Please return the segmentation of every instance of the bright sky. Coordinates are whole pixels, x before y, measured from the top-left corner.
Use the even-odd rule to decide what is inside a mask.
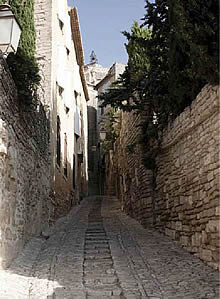
[[[126,38],[121,33],[121,31],[128,30],[129,32],[134,20],[140,21],[140,19],[144,16],[145,12],[144,5],[145,7],[145,0],[68,0],[68,4],[71,6],[76,6],[78,10],[81,32],[84,50],[85,60],[86,64],[90,62],[90,55],[93,49],[97,56],[99,63],[104,66],[111,66],[114,62],[127,63],[127,56],[124,44],[126,42]]]

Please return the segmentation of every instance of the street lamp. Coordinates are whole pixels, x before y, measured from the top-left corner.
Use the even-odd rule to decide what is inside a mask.
[[[100,131],[100,140],[103,141],[104,141],[106,137],[106,133],[105,129],[102,128]]]
[[[3,54],[7,56],[10,52],[16,52],[18,45],[21,33],[21,28],[14,15],[11,8],[8,4],[2,4],[4,5],[0,5],[0,50],[1,50]]]

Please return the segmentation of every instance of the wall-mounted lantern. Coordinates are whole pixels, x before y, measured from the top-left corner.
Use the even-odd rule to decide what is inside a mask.
[[[21,28],[14,15],[11,8],[8,4],[2,4],[4,5],[0,5],[0,50],[1,50],[3,54],[7,56],[10,52],[12,52],[16,53],[21,33]]]
[[[104,141],[106,137],[106,133],[105,129],[102,128],[100,131],[100,140],[103,141]]]

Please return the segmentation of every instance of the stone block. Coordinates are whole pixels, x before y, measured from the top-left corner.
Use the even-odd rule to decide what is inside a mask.
[[[175,229],[178,231],[182,231],[182,222],[178,221],[177,221],[175,225]]]
[[[206,226],[206,232],[218,232],[219,230],[219,220],[209,220]]]
[[[218,207],[216,207],[215,210],[215,214],[216,216],[220,216],[220,206]]]
[[[191,227],[188,225],[182,225],[182,231],[185,232],[190,232],[191,231]]]
[[[219,264],[220,260],[220,254],[219,250],[215,250],[213,251],[212,252],[213,261],[215,262],[218,262]]]
[[[213,180],[214,179],[214,175],[213,171],[210,171],[207,175],[207,181],[209,182]]]
[[[210,250],[205,249],[201,249],[200,256],[200,258],[206,261],[207,262],[211,262],[212,260],[212,251]]]
[[[192,246],[197,247],[199,247],[201,245],[202,241],[202,234],[200,233],[194,233],[196,234],[192,235]]]
[[[173,239],[175,239],[176,235],[176,234],[175,230],[173,230],[166,228],[165,230],[165,234]]]
[[[208,234],[204,231],[202,231],[202,244],[207,244],[211,241],[210,240],[209,234]]]
[[[180,238],[180,242],[183,246],[187,247],[190,243],[190,238],[187,236],[181,236]]]

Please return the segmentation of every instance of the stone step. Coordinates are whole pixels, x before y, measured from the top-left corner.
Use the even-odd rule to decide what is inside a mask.
[[[106,268],[108,269],[96,269],[95,275],[97,276],[108,275],[114,275],[116,273],[115,269],[111,268]],[[94,271],[91,271],[86,269],[86,271],[84,273],[85,278],[86,276],[90,276],[93,277],[94,275]]]
[[[101,237],[99,236],[87,237],[86,235],[85,239],[86,243],[88,241],[94,241],[98,242],[107,241],[108,243],[108,238],[106,238],[106,236]]]
[[[109,296],[116,296],[114,295],[120,296],[122,294],[122,290],[118,287],[117,286],[111,287],[99,287],[95,286],[92,288],[93,287],[86,288],[87,294],[88,295],[98,296],[95,298],[99,299],[99,298],[104,295]]]
[[[97,254],[101,254],[106,253],[111,254],[111,253],[110,249],[106,248],[102,248],[100,249],[92,249],[86,250],[84,251],[84,255],[88,254],[92,254],[96,255]]]
[[[109,254],[104,255],[100,254],[94,255],[90,254],[92,255],[87,254],[85,257],[85,261],[90,260],[101,260],[99,259],[104,260],[110,260],[108,259],[112,260],[111,255]]]
[[[85,283],[88,284],[96,284],[96,282],[100,282],[104,285],[112,284],[116,284],[118,281],[118,280],[117,276],[113,275],[103,274],[104,275],[100,275],[94,274],[96,275],[90,275],[86,274],[84,278]]]
[[[95,230],[94,232],[92,231],[88,232],[87,230],[85,236],[106,236],[106,233],[103,231],[96,232]]]
[[[98,227],[92,227],[88,229],[87,229],[86,233],[91,233],[96,234],[101,233],[105,234],[105,230],[102,228],[99,229]]]
[[[106,270],[109,268],[112,268],[113,264],[113,261],[111,259],[105,260],[102,259],[98,260],[88,260],[84,261],[84,265],[83,265],[85,270],[88,270],[85,268],[89,268],[91,271],[91,269],[96,270],[97,268],[102,269],[105,271]]]
[[[97,243],[97,244],[101,243],[108,244],[108,240],[106,238],[102,240],[90,239],[86,239],[86,245],[89,244],[93,244]]]
[[[87,299],[124,299],[124,297],[119,296],[121,295],[117,296],[118,295],[114,296],[99,296],[99,298],[96,297],[98,296],[91,296],[93,295],[89,296],[91,295],[87,296]]]
[[[92,249],[103,249],[101,248],[105,249],[109,249],[109,245],[107,244],[100,244],[102,243],[98,244],[97,243],[95,244],[96,243],[92,244],[85,245],[85,249],[86,251]]]

